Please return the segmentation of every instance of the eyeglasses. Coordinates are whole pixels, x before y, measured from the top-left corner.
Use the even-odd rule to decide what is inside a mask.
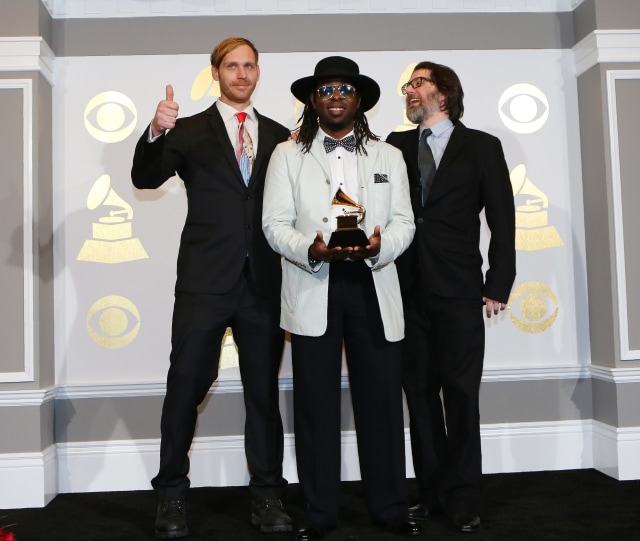
[[[410,85],[414,90],[422,86],[427,82],[434,83],[432,79],[425,77],[419,76],[402,85],[401,90],[402,94],[405,95],[407,94],[407,89]]]
[[[338,91],[340,97],[346,99],[354,97],[356,93],[356,90],[354,86],[347,84],[340,85],[324,85],[320,87],[316,90],[316,94],[323,100],[327,100],[331,99],[334,95],[336,90]]]

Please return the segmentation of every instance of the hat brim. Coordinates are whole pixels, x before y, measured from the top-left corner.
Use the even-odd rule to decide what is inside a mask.
[[[293,82],[291,86],[291,92],[300,102],[305,103],[311,94],[316,90],[316,86],[323,81],[338,80],[343,80],[350,83],[355,87],[357,92],[361,99],[361,108],[366,112],[375,106],[380,97],[380,88],[376,81],[364,75],[357,75],[341,73],[325,74],[321,76],[310,76],[299,79]]]

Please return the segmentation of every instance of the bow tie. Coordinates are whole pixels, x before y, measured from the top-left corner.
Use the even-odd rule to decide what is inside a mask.
[[[326,153],[330,153],[338,147],[342,147],[351,152],[355,152],[356,143],[354,135],[350,135],[340,140],[334,139],[330,137],[326,136],[323,141]]]

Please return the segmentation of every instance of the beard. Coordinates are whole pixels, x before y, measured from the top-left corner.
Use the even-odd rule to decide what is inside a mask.
[[[414,124],[421,124],[427,113],[427,109],[424,105],[415,106],[407,109],[406,114],[407,118]]]

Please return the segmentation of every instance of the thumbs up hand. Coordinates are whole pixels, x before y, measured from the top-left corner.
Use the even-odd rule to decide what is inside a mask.
[[[172,85],[166,85],[166,98],[158,103],[154,118],[151,124],[153,138],[165,132],[168,129],[174,128],[178,114],[179,107],[178,103],[174,101],[174,91]]]

